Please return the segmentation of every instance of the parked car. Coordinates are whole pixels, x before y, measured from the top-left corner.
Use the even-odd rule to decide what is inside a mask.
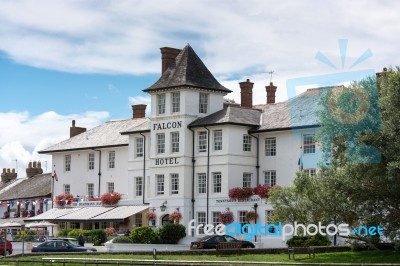
[[[75,245],[67,241],[58,239],[56,240],[49,240],[40,244],[36,246],[33,246],[31,250],[33,252],[94,252],[98,251],[94,248],[90,247],[82,247],[78,245]]]
[[[12,244],[11,242],[6,240],[6,245],[5,242],[4,244],[5,240],[4,238],[0,238],[0,254],[4,256],[8,256],[8,255],[12,254],[13,250]]]
[[[253,242],[243,240],[239,240],[231,236],[227,235],[212,235],[210,236],[205,236],[196,241],[191,243],[191,249],[215,249],[220,242],[241,242],[242,246],[242,248],[255,248],[255,246]]]
[[[79,246],[78,240],[76,238],[64,237],[56,237],[58,238],[53,238],[49,240],[63,240],[72,244],[76,246]]]

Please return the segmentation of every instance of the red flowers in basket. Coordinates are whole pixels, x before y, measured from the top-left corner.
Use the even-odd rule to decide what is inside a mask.
[[[118,203],[121,198],[121,194],[117,192],[108,192],[101,195],[100,199],[103,205],[114,205]]]

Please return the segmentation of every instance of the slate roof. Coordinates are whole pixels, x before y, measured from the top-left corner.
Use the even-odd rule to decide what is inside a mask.
[[[24,178],[20,178],[7,182],[7,187],[6,187],[0,191],[0,200],[6,200],[25,199],[43,197],[49,197],[51,194],[51,174],[49,173],[44,174],[36,175],[30,178],[26,177]]]
[[[177,56],[174,63],[164,72],[158,81],[148,88],[142,91],[147,92],[151,92],[163,89],[182,87],[192,87],[208,89],[230,93],[231,91],[220,84],[204,64],[188,43],[181,52]]]
[[[328,90],[325,88],[320,88],[316,89],[310,89],[303,93],[287,101],[280,103],[260,105],[254,107],[262,109],[261,124],[257,129],[251,130],[260,132],[267,131],[273,131],[287,129],[311,127],[319,127],[318,111],[321,109],[319,103],[321,98]]]
[[[212,114],[194,121],[188,126],[192,128],[211,125],[232,124],[237,125],[256,126],[260,126],[260,122],[261,110],[255,109],[245,108],[233,106],[229,106],[225,108]]]
[[[147,121],[137,126],[134,126],[130,128],[125,131],[121,132],[122,135],[125,135],[134,133],[149,132],[151,127],[150,119],[148,118],[147,117]]]
[[[149,118],[141,118],[137,119],[131,119],[123,120],[109,121],[92,129],[56,144],[50,147],[38,152],[43,154],[47,153],[51,153],[63,151],[82,150],[96,148],[112,147],[123,146],[127,146],[129,141],[129,137],[125,135],[121,135],[120,133],[129,129],[140,125],[149,121]]]

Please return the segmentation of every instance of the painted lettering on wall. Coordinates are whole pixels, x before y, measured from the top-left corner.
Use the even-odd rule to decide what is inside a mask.
[[[153,124],[153,130],[159,130],[168,129],[181,128],[182,126],[182,121],[176,121],[172,122],[168,122],[158,123]]]
[[[155,161],[155,165],[171,165],[178,164],[177,158],[159,158],[161,159],[156,159]]]

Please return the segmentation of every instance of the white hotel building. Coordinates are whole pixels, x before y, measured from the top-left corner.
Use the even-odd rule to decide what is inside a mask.
[[[178,209],[183,215],[181,222],[185,227],[192,218],[199,223],[218,223],[219,214],[227,209],[234,213],[236,222],[245,223],[246,211],[256,210],[260,223],[266,223],[272,207],[257,196],[239,202],[228,197],[229,189],[236,187],[254,187],[258,184],[287,186],[291,184],[299,167],[299,157],[303,168],[314,174],[321,155],[313,140],[318,123],[316,114],[320,90],[310,90],[289,101],[275,104],[275,87],[272,83],[266,87],[266,104],[252,106],[252,83],[248,80],[240,83],[241,95],[241,105],[224,103],[224,97],[231,92],[217,81],[188,44],[184,49],[162,48],[162,76],[155,84],[144,90],[151,95],[151,117],[144,117],[146,105],[133,105],[133,119],[108,122],[89,130],[71,126],[71,137],[40,152],[52,155],[59,182],[54,182],[54,195],[70,193],[79,198],[79,202],[72,204],[72,208],[58,208],[36,217],[58,223],[60,227],[92,229],[112,226],[125,229],[148,222],[142,214],[150,209],[157,213],[156,227],[168,221],[168,214]],[[99,206],[98,202],[88,200],[111,190],[125,194],[117,207]]]

